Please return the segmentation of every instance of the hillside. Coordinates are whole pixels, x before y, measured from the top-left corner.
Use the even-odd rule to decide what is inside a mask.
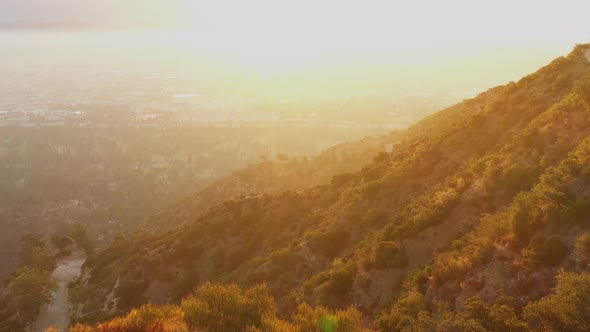
[[[114,234],[136,229],[144,220],[235,171],[260,161],[260,156],[287,153],[291,156],[288,163],[280,163],[288,169],[295,168],[295,160],[303,160],[302,156],[317,154],[323,147],[332,145],[336,142],[354,141],[368,134],[376,134],[378,130],[353,129],[349,128],[261,127],[250,124],[229,127],[156,123],[138,125],[129,123],[130,112],[124,108],[113,106],[91,107],[81,108],[85,118],[67,121],[60,125],[45,126],[40,118],[26,126],[0,126],[0,227],[11,230],[0,235],[0,279],[4,279],[18,268],[18,242],[27,231],[42,235],[47,239],[56,233],[63,233],[70,223],[80,223],[86,226],[96,244],[102,246],[109,244]],[[363,148],[341,162],[356,168],[344,168],[345,171],[358,170],[373,155]],[[374,140],[368,139],[358,143],[359,149],[364,146],[371,148]],[[222,191],[231,199],[233,191],[223,184]],[[316,167],[327,167],[327,163],[314,163]],[[355,155],[360,161],[352,161]]]
[[[358,171],[380,153],[391,149],[405,136],[405,131],[397,131],[386,135],[374,137],[366,137],[360,140],[348,142],[331,147],[312,157],[291,157],[280,153],[275,160],[264,160],[232,173],[216,181],[202,190],[153,216],[146,221],[146,227],[167,229],[205,213],[210,208],[233,199],[289,191],[298,191],[317,186],[329,184],[334,175]]]
[[[578,45],[568,56],[559,58],[525,78],[490,90],[429,117],[407,131],[391,153],[380,153],[359,172],[334,176],[330,183],[299,191],[254,195],[227,201],[200,215],[193,210],[164,215],[167,221],[183,225],[163,234],[143,234],[119,240],[87,260],[82,277],[69,291],[77,308],[74,320],[91,324],[125,313],[147,302],[157,305],[181,302],[196,286],[202,286],[179,307],[153,307],[149,310],[171,313],[197,315],[200,319],[187,323],[197,329],[223,330],[214,314],[220,308],[226,308],[231,316],[233,300],[240,304],[240,292],[207,283],[234,283],[247,289],[263,282],[268,289],[253,297],[261,301],[251,308],[275,308],[264,299],[276,300],[276,311],[258,310],[237,326],[238,331],[249,325],[266,331],[305,330],[302,317],[314,317],[313,309],[324,312],[316,317],[348,317],[348,325],[333,318],[339,331],[359,329],[360,314],[366,327],[382,330],[429,330],[452,331],[589,330],[590,324],[587,299],[590,295],[589,253],[590,211],[590,67],[587,57],[589,45]],[[353,305],[359,312],[329,311],[345,309]],[[215,286],[219,298],[208,295]],[[316,307],[301,307],[304,302]]]

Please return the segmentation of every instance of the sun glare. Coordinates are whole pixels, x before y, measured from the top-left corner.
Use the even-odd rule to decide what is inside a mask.
[[[402,2],[398,1],[315,1],[309,0],[287,1],[254,0],[241,2],[224,0],[212,2],[204,1],[174,0],[174,10],[163,13],[161,19],[165,22],[177,22],[175,28],[158,41],[167,47],[172,45],[205,49],[218,58],[252,67],[258,70],[273,72],[289,70],[300,70],[306,67],[328,63],[342,59],[368,58],[376,56],[399,56],[401,52],[408,59],[423,52],[452,50],[459,53],[467,49],[518,46],[526,39],[533,46],[542,37],[543,43],[558,43],[565,48],[582,38],[571,35],[576,31],[583,35],[582,17],[578,20],[574,18],[544,32],[543,24],[553,11],[549,4],[535,2],[536,14],[528,22],[528,26],[523,28],[521,19],[506,8],[523,10],[533,2],[529,1],[514,3],[507,1],[484,3],[460,0],[446,2],[430,1]],[[564,38],[562,32],[569,32],[570,38]],[[575,9],[577,1],[573,1],[569,5]],[[463,13],[481,13],[481,15],[467,15]]]
[[[366,48],[354,41],[359,34],[370,35],[367,22],[359,22],[355,28],[349,28],[345,21],[352,19],[347,15],[334,15],[339,8],[334,5],[318,4],[314,5],[310,2],[294,5],[268,1],[253,1],[223,6],[211,4],[204,9],[195,4],[188,6],[193,12],[198,13],[203,10],[209,14],[204,20],[192,20],[176,29],[175,36],[179,46],[188,45],[205,48],[222,58],[263,70],[273,71],[282,70],[295,70],[324,61],[338,52],[347,51],[350,56],[357,50]]]

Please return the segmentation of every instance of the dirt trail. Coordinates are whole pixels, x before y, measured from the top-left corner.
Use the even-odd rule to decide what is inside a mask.
[[[64,258],[58,261],[58,265],[56,269],[53,273],[54,280],[58,283],[58,289],[53,293],[54,301],[46,307],[42,309],[35,325],[35,332],[42,332],[49,327],[54,327],[61,331],[67,331],[69,323],[68,284],[78,278],[81,272],[81,267],[85,260],[84,256],[78,255]]]

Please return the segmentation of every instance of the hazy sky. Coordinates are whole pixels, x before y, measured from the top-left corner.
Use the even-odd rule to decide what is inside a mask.
[[[516,76],[534,70],[557,56],[567,54],[575,44],[590,42],[590,0],[499,0],[489,1],[467,0],[398,1],[392,0],[291,0],[75,0],[0,0],[0,27],[14,21],[69,21],[90,22],[105,29],[151,29],[154,33],[144,38],[132,37],[133,42],[144,41],[168,49],[180,46],[192,46],[212,50],[221,56],[262,67],[285,67],[321,61],[334,62],[340,57],[364,57],[381,58],[399,65],[409,62],[407,68],[419,66],[429,73],[431,63],[445,65],[443,73],[450,73],[458,69],[473,72],[472,66],[486,66],[490,71],[503,70]],[[80,44],[72,42],[72,49]]]
[[[23,21],[39,21],[44,22],[67,21],[77,21],[96,24],[105,27],[117,26],[136,27],[143,27],[149,22],[154,23],[161,19],[157,15],[173,15],[172,11],[174,8],[166,3],[173,1],[129,0],[5,0],[0,0],[0,21],[6,22]]]
[[[499,0],[489,1],[467,0],[397,1],[355,0],[295,0],[289,1],[269,0],[59,0],[0,0],[0,21],[31,20],[49,21],[72,20],[91,22],[104,26],[119,26],[136,27],[148,25],[189,25],[193,31],[205,34],[210,33],[220,36],[237,34],[247,39],[249,34],[260,34],[275,38],[278,33],[290,38],[332,38],[331,43],[337,43],[347,39],[375,47],[393,43],[449,42],[491,43],[499,45],[514,45],[522,42],[533,43],[572,43],[590,40],[590,1],[584,0],[547,1],[543,0]]]

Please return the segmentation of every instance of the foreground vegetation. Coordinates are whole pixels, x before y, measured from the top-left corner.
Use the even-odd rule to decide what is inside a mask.
[[[300,305],[289,320],[282,320],[277,317],[277,308],[266,287],[261,284],[242,291],[237,285],[221,285],[205,283],[186,298],[178,305],[156,306],[148,304],[133,310],[125,316],[116,318],[95,327],[79,324],[71,328],[69,332],[118,331],[208,331],[212,332],[235,331],[338,331],[346,332],[364,331],[360,312],[354,309],[340,310],[333,311],[323,307],[313,308],[305,304]]]
[[[43,305],[49,304],[53,299],[53,292],[57,286],[51,275],[56,266],[56,260],[41,238],[28,234],[21,239],[20,253],[22,264],[20,268],[6,282],[3,291],[0,295],[0,331],[17,331],[25,329],[28,326],[32,326],[40,311]]]
[[[133,310],[128,314],[94,326],[78,324],[71,328],[69,332],[147,331],[151,332],[160,331],[200,331],[221,332],[225,331],[312,332],[356,332],[371,331],[364,326],[361,312],[351,307],[344,310],[332,310],[320,306],[313,308],[306,304],[300,304],[288,320],[284,320],[277,318],[277,308],[266,287],[260,285],[244,290],[235,285],[220,285],[205,283],[177,305],[156,306],[147,304]],[[396,311],[389,316],[378,321],[380,330],[425,331],[533,331],[539,330],[550,331],[586,331],[590,326],[590,313],[588,302],[590,295],[590,273],[570,273],[564,272],[559,275],[556,290],[549,295],[518,310],[514,308],[515,299],[508,296],[490,306],[475,295],[462,303],[463,310],[458,313],[447,305],[439,305],[433,310],[416,311],[419,299],[415,297],[404,303],[411,305],[414,310],[414,316],[409,312]],[[391,323],[392,316],[397,325],[385,326]]]

